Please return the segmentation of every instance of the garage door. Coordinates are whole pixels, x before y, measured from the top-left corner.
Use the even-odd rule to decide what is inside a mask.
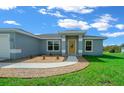
[[[9,34],[0,34],[0,58],[8,58],[6,59],[10,58],[10,45]]]

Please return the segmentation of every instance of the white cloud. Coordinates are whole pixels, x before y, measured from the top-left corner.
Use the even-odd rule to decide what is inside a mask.
[[[60,27],[69,28],[80,28],[82,30],[88,30],[90,27],[87,22],[83,21],[79,21],[71,19],[63,19],[65,20],[60,20],[59,19],[58,24]]]
[[[124,24],[119,24],[115,25],[115,27],[121,30],[124,29]]]
[[[23,9],[16,9],[17,12],[21,14],[25,12]]]
[[[6,5],[8,6],[0,6],[0,10],[7,10],[7,11],[17,8],[17,6],[10,6]],[[17,12],[22,14],[22,13],[26,12],[22,9],[17,9],[14,11],[18,11]]]
[[[112,15],[108,14],[105,14],[99,17],[99,18],[94,21],[98,22],[96,21],[102,22],[106,22],[107,23],[111,21],[117,21],[117,18],[113,18]]]
[[[109,22],[116,21],[117,21],[117,19],[112,17],[110,14],[105,14],[101,16],[97,19],[95,19],[95,22],[90,25],[94,28],[95,28],[100,31],[105,31],[109,28],[112,27],[111,23]]]
[[[15,6],[0,6],[0,9],[3,10],[8,10],[15,9],[17,7]]]
[[[43,14],[47,14],[47,10],[43,8],[39,10],[39,13]]]
[[[92,24],[91,23],[91,27],[95,28],[100,31],[106,31],[110,26],[111,28],[111,25],[105,22],[96,22]]]
[[[101,35],[108,37],[114,37],[123,36],[124,34],[124,32],[117,32],[113,33],[102,33]]]
[[[59,11],[54,12],[56,13],[48,13],[49,15],[59,17],[66,17],[62,15],[61,14]]]
[[[79,13],[84,14],[90,13],[94,11],[94,7],[90,7],[80,6],[49,6],[46,8],[42,8],[38,11],[42,14],[47,14],[52,16],[61,17],[65,17],[65,16],[61,14],[58,10],[59,9],[61,9],[67,12]],[[54,10],[53,9],[57,9],[57,11],[53,13],[54,12],[50,12]]]
[[[58,11],[54,12],[54,13],[49,11],[49,10],[43,8],[39,10],[39,13],[44,14],[46,14],[57,17],[66,17],[64,16]]]
[[[59,6],[53,7],[55,6],[49,6],[48,9],[50,10],[56,8],[57,9],[61,9],[67,12],[71,12],[85,14],[90,13],[94,11],[94,8],[93,7],[79,6]]]
[[[11,20],[7,20],[2,23],[6,24],[17,25],[21,25],[15,21]]]
[[[32,6],[33,9],[37,9],[37,7],[36,6]]]

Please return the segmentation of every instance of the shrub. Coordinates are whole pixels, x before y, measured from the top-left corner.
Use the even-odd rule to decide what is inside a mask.
[[[114,53],[112,52],[116,53],[120,53],[121,51],[121,47],[116,45],[111,45],[113,46],[108,46],[104,47],[103,51],[104,50],[106,52],[111,52]]]
[[[108,52],[113,53],[115,53],[115,51],[116,50],[112,49]]]

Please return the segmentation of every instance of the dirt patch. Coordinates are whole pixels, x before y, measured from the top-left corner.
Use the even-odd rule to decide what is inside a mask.
[[[16,62],[29,63],[41,63],[54,62],[63,62],[65,59],[65,57],[61,56],[56,57],[58,56],[36,56],[38,57],[27,58],[23,58],[10,61],[6,61],[9,62]]]
[[[63,67],[53,68],[45,69],[47,68],[43,69],[6,69],[4,68],[0,69],[0,77],[18,77],[25,78],[40,77],[46,77],[55,75],[59,75],[72,72],[80,70],[86,68],[89,64],[89,63],[86,59],[82,58],[81,57],[82,61],[81,60],[76,64],[68,66]]]

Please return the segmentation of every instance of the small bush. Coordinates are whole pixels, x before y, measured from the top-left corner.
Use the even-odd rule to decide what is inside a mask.
[[[59,56],[55,57],[58,59],[56,60],[59,60]]]
[[[33,57],[33,55],[30,55],[29,58],[32,59]]]
[[[115,51],[116,50],[112,49],[108,52],[113,53],[115,53]]]
[[[45,55],[43,55],[43,60],[45,60]]]
[[[121,47],[116,45],[113,45],[109,46],[104,47],[104,49],[102,49],[106,52],[115,53],[120,53],[121,51]]]

